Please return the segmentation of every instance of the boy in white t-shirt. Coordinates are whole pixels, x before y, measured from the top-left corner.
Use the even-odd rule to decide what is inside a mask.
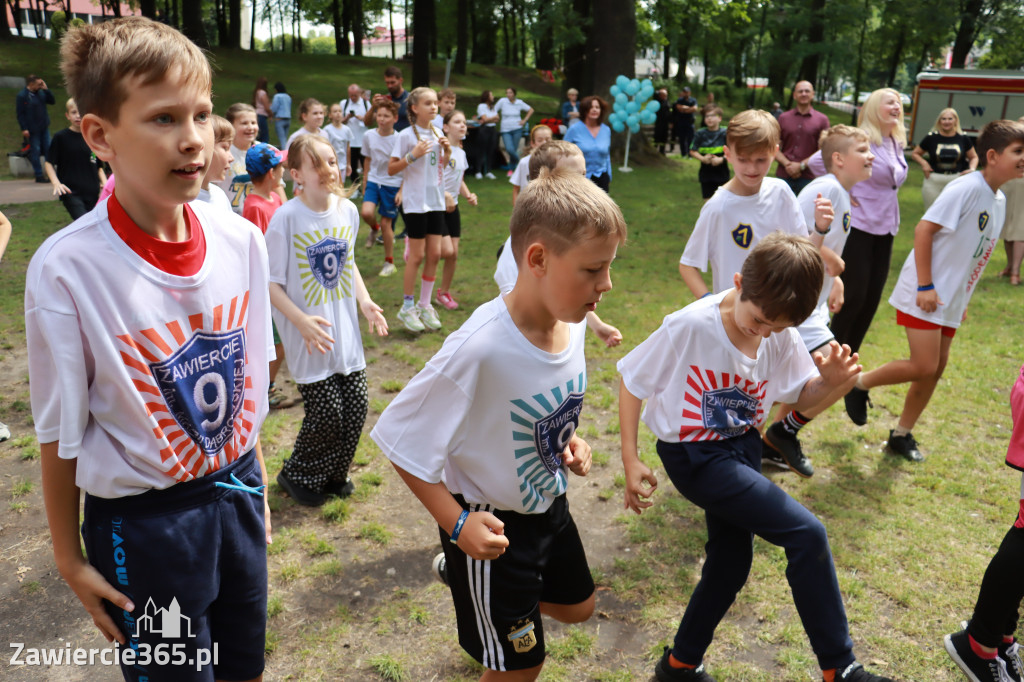
[[[445,553],[435,558],[435,572],[452,589],[461,646],[487,669],[483,679],[536,680],[546,655],[542,613],[562,622],[585,622],[594,610],[594,588],[583,547],[566,502],[568,471],[586,476],[591,464],[590,447],[576,435],[586,384],[583,318],[611,288],[609,267],[627,232],[620,210],[607,195],[576,172],[547,170],[524,191],[512,214],[511,229],[521,278],[513,291],[479,307],[387,408],[370,434],[436,521]]]
[[[322,130],[324,135],[330,142],[335,151],[339,164],[339,168],[344,171],[343,181],[352,175],[352,158],[351,147],[353,140],[352,130],[345,124],[342,105],[338,103],[332,103],[328,112],[329,122]]]
[[[270,539],[269,509],[262,491],[267,479],[257,436],[267,411],[267,364],[272,355],[266,248],[261,234],[242,218],[195,201],[214,147],[210,68],[201,50],[174,29],[141,17],[128,17],[70,30],[61,45],[63,77],[82,114],[82,134],[97,157],[110,163],[118,178],[115,193],[84,217],[48,238],[34,256],[27,272],[25,310],[34,420],[40,444],[44,495],[56,566],[108,641],[117,640],[126,652],[175,650],[169,662],[121,657],[122,674],[129,680],[256,679],[263,673],[267,590],[266,546]],[[177,609],[192,627],[180,636],[139,625],[155,609]],[[220,658],[196,672],[196,660],[208,660],[215,642]],[[86,492],[79,538],[80,489]]]
[[[223,209],[231,211],[232,207],[229,199],[218,183],[224,180],[233,160],[230,150],[234,134],[234,128],[226,119],[217,115],[212,115],[211,119],[214,130],[215,143],[211,162],[206,172],[197,200],[204,201]]]
[[[696,298],[731,289],[732,276],[738,272],[751,249],[768,234],[778,230],[804,237],[807,233],[802,212],[796,198],[784,181],[766,177],[778,148],[780,133],[778,122],[767,111],[747,110],[733,117],[727,128],[725,155],[735,174],[704,205],[680,259],[679,270],[684,282]],[[814,221],[824,231],[833,220],[831,207],[822,201]],[[713,275],[713,285],[710,293],[700,273],[705,272],[710,262]]]
[[[1013,121],[1000,120],[987,123],[977,138],[978,169],[949,183],[916,226],[914,248],[906,259],[889,302],[897,310],[896,323],[905,327],[910,353],[910,359],[892,361],[862,375],[846,400],[847,413],[858,426],[867,422],[868,388],[911,382],[897,426],[891,431],[887,446],[888,451],[915,462],[925,459],[911,431],[926,407],[946,366],[953,337],[965,317],[969,301],[997,242],[1005,216],[1005,197],[999,189],[1005,182],[1020,177],[1024,154],[1024,125]]]
[[[512,193],[512,203],[514,205],[519,194],[529,181],[530,158],[533,152],[546,143],[552,140],[553,136],[551,129],[547,126],[542,125],[534,127],[531,131],[529,137],[531,154],[527,155],[520,160],[509,180],[513,188]]]
[[[443,130],[444,120],[456,107],[457,99],[456,93],[450,89],[444,89],[437,94],[438,104],[438,112],[433,121],[433,125],[440,130]]]
[[[225,193],[234,212],[241,215],[245,200],[252,187],[248,174],[245,169],[245,153],[254,144],[259,130],[255,109],[248,103],[235,103],[228,107],[224,116],[233,127],[235,132],[230,149],[232,161],[228,171],[223,179],[217,183]]]
[[[375,244],[379,233],[384,249],[384,265],[378,274],[382,277],[388,277],[397,272],[393,257],[394,240],[393,223],[398,214],[396,199],[403,177],[402,172],[392,176],[387,171],[396,138],[394,129],[399,109],[397,104],[389,100],[383,100],[374,105],[374,116],[378,127],[367,131],[363,139],[363,159],[361,216],[370,228],[366,244],[369,249]],[[375,218],[380,212],[380,224]]]
[[[811,241],[821,248],[826,265],[826,273],[815,311],[796,328],[808,352],[813,353],[835,339],[829,328],[830,314],[838,311],[843,303],[843,283],[840,277],[842,270],[830,268],[826,252],[833,258],[842,253],[851,227],[851,208],[849,190],[857,183],[870,178],[873,158],[867,133],[860,128],[838,124],[825,131],[819,143],[827,174],[814,179],[797,196]],[[813,476],[813,465],[803,452],[798,436],[799,430],[845,395],[846,389],[842,390],[804,411],[798,411],[788,404],[780,405],[777,420],[764,433],[765,444],[764,461],[792,470],[804,477]],[[831,202],[834,215],[831,225],[822,231],[815,223],[815,212],[820,198]]]
[[[847,620],[825,529],[819,519],[760,473],[762,442],[758,431],[773,401],[793,402],[799,409],[815,405],[837,388],[851,385],[860,369],[856,354],[832,341],[825,354],[808,355],[793,326],[814,310],[825,271],[818,249],[805,238],[776,232],[759,242],[733,278],[734,288],[697,301],[666,317],[661,327],[617,364],[622,375],[619,410],[626,506],[639,514],[650,505],[658,480],[638,456],[638,423],[641,418],[658,439],[657,452],[671,481],[683,496],[705,510],[708,538],[702,577],[691,595],[672,647],[666,647],[654,673],[659,681],[714,682],[701,663],[717,627],[747,579],[753,558],[753,535],[785,548],[789,564],[786,571],[796,607],[826,682],[881,682],[886,679],[868,673],[855,661]],[[642,400],[649,402],[641,415]]]

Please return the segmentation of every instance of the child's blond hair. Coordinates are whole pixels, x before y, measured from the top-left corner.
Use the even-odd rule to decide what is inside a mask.
[[[760,110],[751,109],[739,113],[732,117],[728,125],[726,133],[726,144],[733,153],[745,154],[766,150],[773,151],[779,145],[780,137],[780,128],[778,122],[770,113]]]
[[[315,98],[309,97],[301,102],[299,108],[299,114],[300,118],[304,115],[308,114],[315,106],[323,107],[323,104]]]
[[[436,97],[436,92],[431,88],[425,86],[421,86],[414,89],[410,92],[407,101],[407,116],[411,124],[415,126],[416,124],[415,115],[413,108],[423,96],[429,92],[434,92]]]
[[[529,138],[529,142],[531,146],[535,143],[537,134],[542,132],[546,130],[549,135],[553,135],[551,128],[546,125],[538,125],[533,127],[530,131]]]
[[[576,156],[583,158],[582,152],[576,144],[562,140],[552,140],[545,143],[531,153],[528,164],[528,180],[535,180],[543,167],[553,171],[561,159]]]
[[[621,243],[626,240],[627,228],[620,209],[608,194],[580,174],[564,169],[544,169],[540,170],[538,177],[523,188],[517,199],[510,222],[511,244],[516,263],[522,263],[525,251],[530,244],[540,241],[557,255],[590,238],[601,237],[614,237]]]
[[[328,191],[342,198],[349,198],[356,190],[356,184],[346,189],[337,181],[332,181],[329,177],[329,171],[320,150],[316,145],[323,145],[330,154],[335,155],[333,147],[327,138],[318,134],[306,134],[295,138],[289,146],[287,152],[287,167],[291,170],[300,170],[304,163],[310,162],[327,187]],[[339,170],[339,180],[342,174]]]
[[[787,322],[795,326],[807,319],[816,307],[825,272],[824,265],[818,250],[808,239],[779,231],[775,231],[756,244],[741,267],[741,300],[748,301],[759,307],[767,320],[775,322]]]
[[[218,144],[224,142],[233,142],[235,132],[231,123],[225,118],[218,115],[212,115],[211,119],[214,132],[214,144]]]
[[[164,24],[141,17],[126,17],[70,29],[61,43],[61,68],[68,93],[75,100],[81,115],[93,114],[116,124],[119,118],[120,109],[134,87],[157,83],[173,72],[182,84],[206,94],[212,91],[212,76],[210,66],[203,52],[178,31]],[[130,79],[139,79],[129,85]]]
[[[225,117],[232,125],[241,113],[250,113],[254,115],[256,114],[255,108],[251,105],[246,103],[234,103],[225,111]]]
[[[845,154],[856,142],[869,142],[869,137],[866,131],[860,128],[843,124],[838,124],[823,131],[819,139],[819,147],[821,151],[821,155],[826,171],[832,172],[833,153]]]
[[[77,105],[73,97],[69,97],[66,101],[65,106],[65,113],[70,112],[72,108],[77,106]]]

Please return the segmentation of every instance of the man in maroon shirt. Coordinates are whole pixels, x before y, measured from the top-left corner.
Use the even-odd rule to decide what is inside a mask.
[[[822,132],[830,127],[829,119],[811,106],[814,96],[814,89],[810,82],[801,81],[794,84],[793,95],[796,107],[780,115],[778,119],[781,130],[781,142],[775,158],[778,162],[777,177],[785,180],[797,195],[814,177],[807,169],[807,161],[818,149],[818,141]]]

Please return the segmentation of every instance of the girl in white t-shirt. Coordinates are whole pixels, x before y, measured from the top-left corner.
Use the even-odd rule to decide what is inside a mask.
[[[290,145],[288,164],[293,181],[304,188],[302,194],[276,210],[266,234],[269,258],[271,304],[289,366],[304,401],[305,415],[290,458],[286,461],[276,481],[298,503],[315,507],[326,501],[328,495],[348,496],[354,489],[347,474],[359,440],[367,408],[365,364],[356,306],[368,320],[371,332],[387,335],[387,322],[380,307],[371,300],[353,257],[360,215],[343,190],[336,156],[330,144],[319,136],[302,136]]]
[[[224,179],[217,183],[228,197],[233,211],[241,216],[245,200],[253,186],[249,179],[245,163],[246,152],[254,143],[259,130],[255,108],[245,103],[237,103],[230,106],[225,113],[225,117],[233,127],[235,132],[230,149],[232,161]]]
[[[441,252],[441,243],[445,228],[444,169],[451,159],[451,146],[447,138],[431,123],[437,111],[437,95],[431,88],[422,87],[414,89],[409,95],[406,105],[411,124],[397,135],[388,168],[389,175],[403,174],[402,197],[401,201],[408,240],[408,255],[404,275],[403,289],[404,299],[398,318],[411,331],[422,331],[427,328],[440,329],[441,323],[431,303],[437,265]],[[423,267],[419,304],[415,303],[414,288],[421,263]]]
[[[471,206],[477,206],[477,195],[470,191],[464,180],[464,174],[468,167],[468,160],[461,144],[467,133],[467,123],[465,113],[456,108],[446,115],[443,122],[445,135],[452,142],[451,159],[444,169],[444,183],[446,207],[445,220],[446,229],[442,241],[441,257],[445,260],[441,285],[438,289],[436,298],[439,303],[451,311],[458,307],[458,302],[450,295],[450,289],[456,267],[461,231],[461,220],[458,203],[459,195],[465,196]]]
[[[345,167],[342,182],[352,174],[351,160],[351,146],[353,139],[353,135],[349,127],[343,122],[344,118],[343,110],[340,103],[335,103],[330,106],[329,115],[330,123],[323,128],[323,133],[330,142],[336,153],[340,170],[343,163]]]
[[[300,137],[310,134],[316,134],[327,137],[322,127],[325,116],[325,109],[322,103],[314,98],[307,98],[300,104],[299,111],[300,118],[302,122],[302,127],[293,133],[288,139],[287,147],[290,148],[293,142]]]
[[[513,187],[512,200],[514,206],[519,194],[529,181],[529,162],[532,152],[547,142],[551,141],[553,137],[551,128],[545,125],[540,125],[533,128],[530,133],[530,149],[531,153],[521,159],[515,170],[509,180]]]

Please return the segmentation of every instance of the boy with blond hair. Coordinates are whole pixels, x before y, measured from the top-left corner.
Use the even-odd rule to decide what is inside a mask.
[[[197,199],[227,210],[232,211],[230,200],[218,183],[224,180],[233,160],[230,149],[235,132],[234,128],[226,118],[214,114],[211,118],[214,132],[214,148],[211,162],[204,177],[201,189]]]
[[[94,211],[47,239],[32,259],[27,274],[25,306],[34,421],[41,450],[43,493],[57,568],[108,641],[117,639],[121,671],[128,680],[260,680],[263,672],[267,589],[266,545],[270,540],[269,509],[262,491],[267,479],[257,436],[267,411],[267,366],[272,353],[267,255],[262,235],[246,220],[196,201],[213,150],[211,69],[202,52],[177,30],[138,16],[69,30],[61,45],[62,67],[69,92],[80,106],[82,135],[98,158],[111,164],[118,179],[114,194]],[[152,613],[162,609],[178,616],[179,636],[154,625]],[[79,538],[80,489],[85,491],[85,510]]]
[[[481,306],[384,411],[370,435],[437,522],[445,555],[435,558],[435,571],[452,590],[461,646],[487,669],[481,679],[535,680],[546,656],[542,613],[562,622],[585,622],[593,612],[595,590],[580,537],[567,504],[568,471],[586,476],[591,464],[590,446],[576,435],[586,386],[583,319],[611,288],[610,265],[626,235],[626,225],[615,202],[576,171],[545,171],[522,192],[511,217],[512,245],[520,271],[514,290]]]
[[[923,461],[924,457],[911,431],[927,405],[945,369],[954,335],[966,316],[968,303],[998,241],[1005,215],[1005,197],[999,188],[1007,181],[1021,177],[1024,166],[1024,125],[1014,121],[998,120],[985,124],[977,139],[978,171],[962,176],[948,184],[915,228],[914,248],[906,259],[889,302],[896,310],[896,323],[906,329],[910,358],[892,361],[862,375],[846,399],[847,414],[858,426],[867,422],[868,390],[875,387],[909,382],[910,386],[896,427],[890,433],[886,450],[910,461]]]
[[[772,401],[790,402],[801,408],[816,404],[838,387],[850,384],[860,370],[855,353],[833,341],[824,353],[807,354],[793,326],[803,321],[815,308],[825,270],[818,250],[807,238],[776,232],[761,240],[733,277],[734,288],[703,298],[666,317],[661,327],[617,364],[622,376],[619,405],[622,458],[626,476],[625,507],[639,514],[650,505],[658,480],[638,456],[638,424],[641,418],[657,437],[657,452],[669,478],[682,495],[705,511],[707,529],[706,560],[671,647],[666,647],[654,673],[659,681],[714,682],[702,663],[717,627],[747,579],[752,562],[754,534],[785,549],[788,562],[786,572],[794,602],[826,682],[884,682],[888,679],[868,673],[855,659],[840,590],[825,528],[818,518],[760,473],[762,444],[759,432]],[[641,415],[642,400],[649,402]]]
[[[795,196],[784,181],[766,177],[778,148],[780,131],[778,122],[769,113],[758,110],[746,110],[734,116],[727,127],[724,155],[735,173],[703,206],[679,262],[679,271],[684,282],[696,298],[730,289],[733,275],[739,272],[750,250],[764,237],[777,230],[800,236],[806,236],[806,228],[801,210]],[[816,206],[815,223],[823,231],[832,221],[832,210],[825,199]],[[713,283],[710,292],[700,273],[706,271],[709,262],[713,273]]]

